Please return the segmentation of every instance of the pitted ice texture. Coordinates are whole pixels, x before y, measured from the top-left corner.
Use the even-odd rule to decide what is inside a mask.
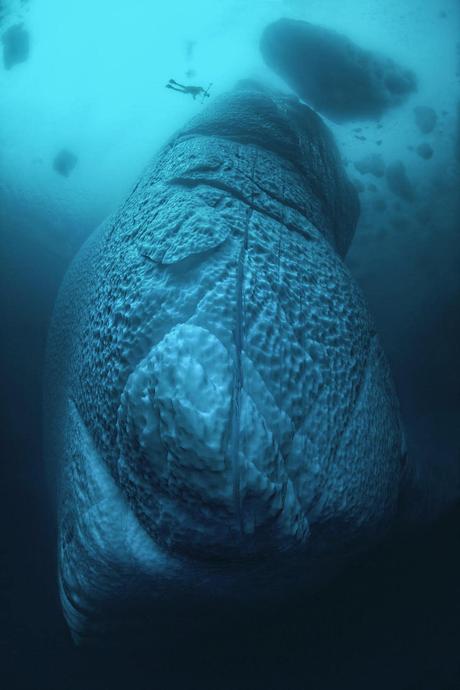
[[[178,545],[199,556],[224,555],[238,556],[244,552],[241,536],[249,537],[246,550],[256,551],[265,545],[258,532],[269,531],[265,539],[278,537],[280,549],[290,538],[303,542],[308,534],[308,524],[289,478],[276,437],[248,391],[242,388],[235,402],[233,362],[226,346],[209,331],[199,326],[182,324],[172,329],[138,366],[130,377],[123,395],[118,424],[121,446],[120,479],[139,502],[139,511],[147,528],[158,543],[168,546]],[[271,422],[276,418],[277,408],[262,381],[258,397],[271,407]],[[248,378],[258,377],[252,363],[246,360]],[[236,403],[238,407],[238,439],[234,434]],[[155,504],[151,500],[151,486],[156,488]]]
[[[392,520],[398,496],[402,440],[398,409],[388,368],[360,293],[342,261],[352,237],[358,214],[357,194],[344,175],[332,137],[317,115],[297,101],[245,85],[217,100],[168,142],[145,171],[123,206],[92,235],[68,271],[57,302],[48,351],[48,408],[50,449],[59,468],[59,566],[62,601],[71,629],[80,639],[102,628],[119,600],[167,600],[177,588],[208,594],[216,590],[228,597],[270,596],[278,587],[279,560],[301,580],[307,577],[311,557],[315,566],[379,535]]]

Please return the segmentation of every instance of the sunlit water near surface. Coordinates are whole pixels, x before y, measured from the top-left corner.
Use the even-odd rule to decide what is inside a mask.
[[[0,33],[22,22],[31,39],[28,58],[8,69],[0,65],[0,219],[2,326],[2,454],[1,505],[3,510],[0,578],[2,619],[0,681],[4,688],[189,688],[394,688],[398,690],[456,688],[460,682],[460,536],[456,472],[460,457],[460,368],[457,361],[460,336],[460,219],[459,198],[460,4],[454,0],[330,0],[151,2],[33,0],[1,3]],[[290,88],[265,65],[259,50],[259,38],[266,25],[284,16],[334,28],[365,48],[385,54],[415,72],[419,87],[403,105],[388,110],[380,120],[358,120],[339,125],[325,120],[333,131],[351,178],[360,185],[361,216],[347,263],[366,296],[394,373],[408,434],[409,450],[418,461],[422,477],[432,475],[432,491],[409,510],[410,529],[362,558],[325,589],[296,603],[290,611],[261,611],[258,618],[222,626],[211,617],[197,636],[178,627],[153,639],[151,652],[125,648],[120,653],[84,652],[73,647],[60,612],[55,581],[55,531],[41,446],[42,368],[47,329],[54,298],[67,265],[88,234],[123,201],[150,158],[172,134],[205,106],[199,101],[164,88],[169,79],[210,87],[211,99],[231,89],[240,78],[253,78],[285,91]],[[407,203],[389,191],[384,179],[359,172],[354,163],[375,152],[388,163],[402,160],[415,191],[415,202]],[[433,131],[423,135],[415,124],[414,107],[433,107],[438,117]],[[77,161],[67,175],[58,173],[53,163],[60,150],[70,151]],[[424,142],[433,148],[432,158],[422,158],[415,149]]]

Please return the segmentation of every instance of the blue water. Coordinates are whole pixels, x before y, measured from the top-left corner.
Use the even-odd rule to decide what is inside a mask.
[[[0,34],[21,23],[29,35],[28,55],[9,68],[0,63],[0,237],[2,332],[2,442],[0,496],[2,509],[0,675],[5,674],[4,688],[101,688],[112,687],[205,688],[382,688],[439,690],[458,686],[460,675],[459,585],[460,581],[457,470],[460,459],[460,368],[457,361],[460,336],[460,211],[459,194],[460,4],[454,0],[250,0],[151,2],[31,0],[1,3]],[[300,602],[294,611],[262,611],[259,618],[222,630],[218,620],[207,621],[200,639],[189,639],[185,630],[155,643],[151,655],[127,648],[116,656],[74,649],[60,612],[55,582],[54,525],[41,445],[42,368],[47,329],[54,298],[67,265],[89,233],[121,203],[147,162],[169,136],[205,106],[200,101],[164,88],[170,78],[210,88],[210,100],[230,89],[241,78],[259,79],[278,89],[289,90],[281,78],[267,68],[257,44],[265,25],[283,16],[302,19],[340,31],[361,46],[385,54],[415,72],[419,88],[400,106],[388,110],[379,121],[353,121],[339,125],[329,122],[352,180],[361,181],[361,216],[347,262],[365,294],[391,364],[408,433],[409,450],[416,462],[423,491],[407,511],[412,529],[363,558],[319,594]],[[416,193],[411,204],[393,195],[384,178],[360,174],[354,163],[375,152],[388,164],[401,159]],[[422,134],[415,124],[414,107],[431,106],[438,116],[433,132]],[[415,151],[421,143],[429,143],[435,153],[427,161]],[[61,163],[55,161],[62,150],[72,155]]]

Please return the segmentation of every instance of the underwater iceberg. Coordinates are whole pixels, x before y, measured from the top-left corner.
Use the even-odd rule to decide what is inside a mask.
[[[170,139],[148,167],[121,208],[94,232],[72,263],[59,293],[49,340],[47,384],[48,443],[59,477],[59,577],[63,609],[75,639],[84,642],[124,627],[168,615],[168,607],[219,600],[224,602],[275,601],[292,589],[323,581],[350,553],[379,538],[392,523],[396,513],[405,453],[397,401],[388,367],[363,298],[343,262],[360,212],[356,191],[346,177],[331,133],[311,109],[290,98],[245,84],[218,98]]]

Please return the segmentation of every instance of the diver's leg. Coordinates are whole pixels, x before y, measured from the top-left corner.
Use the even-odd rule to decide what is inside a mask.
[[[181,93],[187,93],[181,88],[177,88],[171,84],[167,84],[166,87]]]
[[[173,79],[170,79],[168,83],[168,84],[172,84],[177,87],[181,87],[179,88],[182,89],[184,89],[184,93],[187,88],[187,87],[179,83]],[[175,89],[178,90],[180,90],[179,89]]]

